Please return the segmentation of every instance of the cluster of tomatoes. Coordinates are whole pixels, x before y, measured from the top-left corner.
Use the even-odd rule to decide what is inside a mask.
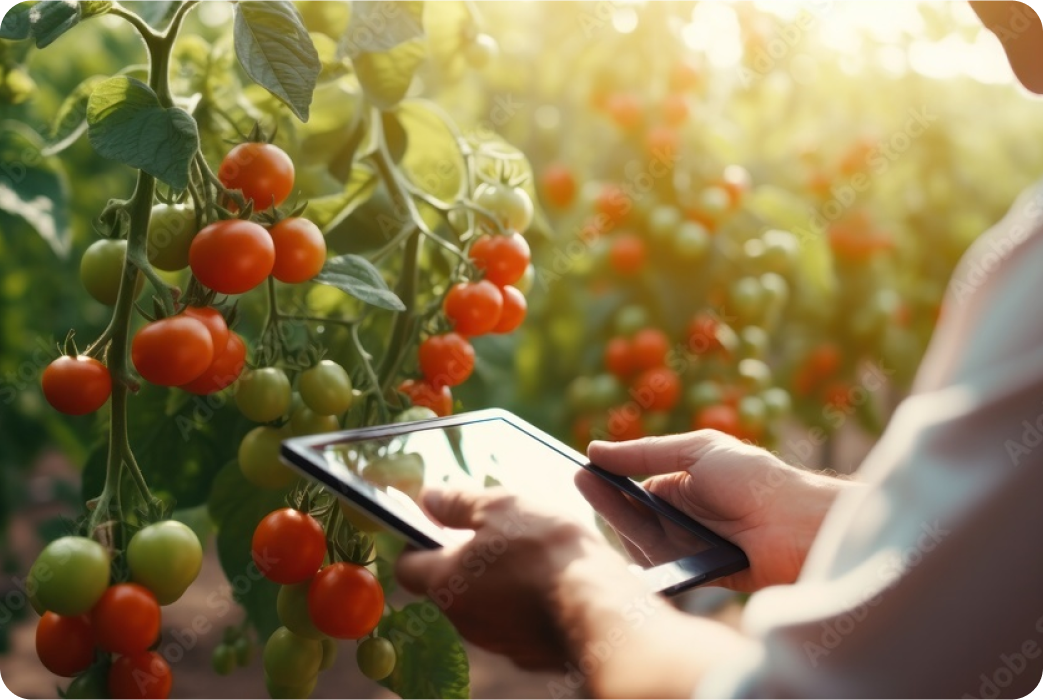
[[[281,585],[276,609],[283,626],[274,632],[265,645],[263,657],[266,681],[272,698],[307,698],[314,688],[319,672],[331,668],[337,653],[336,640],[360,640],[355,657],[360,669],[370,679],[381,680],[391,674],[397,661],[394,647],[388,640],[372,635],[384,612],[384,593],[380,583],[367,567],[348,561],[333,561],[324,565],[329,547],[325,530],[320,522],[309,513],[286,507],[268,514],[256,528],[252,542],[252,557],[260,572],[268,579]]]
[[[89,538],[69,536],[53,541],[40,554],[30,571],[27,586],[31,604],[41,616],[36,632],[36,650],[41,663],[54,674],[65,677],[75,677],[64,697],[168,698],[172,682],[171,669],[158,650],[160,638],[161,608],[178,600],[198,576],[202,563],[202,548],[196,535],[186,526],[176,521],[163,521],[141,528],[131,538],[117,570],[126,572],[129,580],[112,582],[113,557],[103,545]]]
[[[484,213],[479,217],[478,235],[468,248],[468,259],[481,278],[457,283],[448,290],[443,301],[443,312],[450,331],[429,336],[421,342],[418,355],[421,380],[405,380],[398,389],[410,398],[413,405],[427,407],[442,416],[452,413],[453,401],[450,388],[463,383],[472,375],[475,365],[475,352],[469,338],[490,334],[509,334],[521,325],[527,313],[526,293],[531,287],[535,273],[531,263],[530,248],[523,234],[531,225],[534,213],[532,200],[524,190],[506,183],[482,183],[475,192],[474,203]]]

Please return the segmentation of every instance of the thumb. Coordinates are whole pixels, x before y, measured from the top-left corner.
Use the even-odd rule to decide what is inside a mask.
[[[615,474],[626,476],[650,476],[685,471],[695,462],[698,455],[720,435],[714,431],[705,430],[688,433],[613,443],[600,441],[591,442],[588,448],[588,457],[593,464]]]
[[[421,501],[424,509],[430,517],[445,527],[456,529],[474,529],[481,523],[478,514],[483,509],[485,497],[483,491],[472,491],[455,489],[451,490],[438,487],[426,487],[421,495]]]

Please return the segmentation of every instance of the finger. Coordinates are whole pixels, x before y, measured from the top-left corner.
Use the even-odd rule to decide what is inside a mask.
[[[578,489],[584,497],[616,533],[627,554],[635,563],[647,567],[653,563],[644,549],[653,545],[664,536],[657,518],[653,516],[642,506],[633,502],[629,497],[596,475],[582,470],[576,474],[575,481]]]
[[[412,593],[420,595],[435,587],[436,582],[440,580],[442,570],[446,565],[448,554],[445,550],[406,550],[399,557],[395,565],[395,573],[396,577],[403,587]]]
[[[475,529],[479,524],[478,515],[482,508],[486,498],[483,491],[452,490],[435,487],[426,487],[421,495],[421,501],[425,510],[434,520],[448,528],[461,529]]]
[[[619,442],[593,441],[588,448],[588,457],[592,463],[612,473],[627,476],[644,476],[670,473],[686,470],[695,456],[718,439],[719,434],[715,431],[703,430],[684,434],[645,438],[633,441]]]

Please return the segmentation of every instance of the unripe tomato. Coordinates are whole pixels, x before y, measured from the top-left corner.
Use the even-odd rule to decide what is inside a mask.
[[[268,579],[284,585],[296,584],[308,580],[318,571],[327,552],[326,536],[321,524],[309,514],[290,508],[284,508],[268,514],[258,525],[253,535],[251,549],[252,557],[260,572]]]
[[[67,415],[83,415],[94,412],[103,406],[110,396],[112,387],[111,376],[107,367],[94,358],[82,356],[63,356],[53,361],[47,366],[42,374],[41,383],[44,395],[50,405],[57,410]]]
[[[309,608],[313,622],[324,634],[337,639],[358,639],[372,632],[383,615],[384,605],[384,592],[377,578],[364,567],[345,562],[338,562],[323,568],[315,577],[311,585],[308,596]]]
[[[449,387],[445,386],[437,388],[424,380],[410,380],[403,381],[397,389],[409,398],[414,407],[425,407],[431,410],[439,416],[447,416],[453,413],[453,399]]]
[[[610,254],[610,262],[614,270],[620,275],[629,276],[637,273],[644,267],[647,257],[647,247],[643,239],[633,234],[625,233],[615,237],[611,245]]]
[[[706,227],[696,221],[685,221],[677,228],[676,237],[674,241],[674,250],[682,260],[692,262],[699,261],[706,257],[712,245],[711,236]]]
[[[323,654],[322,661],[320,665],[320,672],[326,671],[332,668],[335,662],[339,652],[339,647],[337,641],[329,638],[325,638],[321,640]]]
[[[245,417],[256,422],[265,423],[277,420],[285,414],[290,407],[292,400],[292,390],[290,382],[284,371],[274,366],[244,371],[236,386],[235,392],[236,405]]]
[[[514,285],[522,294],[527,296],[532,290],[536,279],[536,271],[534,266],[531,262],[527,267],[525,272],[520,280],[517,281]]]
[[[493,58],[497,56],[499,52],[499,46],[495,39],[487,34],[479,33],[464,49],[464,57],[470,67],[476,70],[481,70],[485,68]]]
[[[115,700],[164,700],[169,697],[172,684],[172,677],[169,665],[157,652],[145,652],[129,656],[121,656],[114,661],[109,671],[108,688],[111,697]]]
[[[85,673],[76,677],[65,690],[64,697],[68,700],[87,700],[107,697],[109,693],[108,688],[108,668],[102,665],[96,665]]]
[[[190,263],[193,273],[201,283],[219,293],[232,295],[248,292],[264,282],[272,272],[276,261],[276,250],[272,237],[263,227],[250,221],[236,220],[226,220],[213,223],[203,229],[195,236],[190,249]]]
[[[563,163],[554,163],[547,166],[543,172],[541,180],[541,188],[544,198],[551,206],[562,209],[566,208],[571,205],[575,198],[577,191],[577,187],[575,179],[570,168]]]
[[[534,214],[534,207],[531,199],[525,190],[503,183],[483,183],[475,190],[474,203],[494,216],[501,226],[508,231],[525,232],[531,224]]]
[[[126,655],[132,655],[144,652],[155,642],[159,635],[161,613],[159,604],[155,596],[146,587],[133,583],[120,583],[112,586],[104,593],[91,611],[91,623],[98,646],[108,652]]]
[[[427,420],[438,417],[436,413],[432,409],[422,406],[414,406],[399,413],[394,419],[393,423],[400,423]]]
[[[676,207],[668,205],[660,205],[651,210],[648,220],[648,230],[653,239],[661,241],[672,239],[677,233],[682,224],[682,216],[680,210]]]
[[[238,449],[238,463],[243,476],[258,488],[275,490],[287,487],[297,478],[294,472],[283,464],[279,458],[282,440],[289,438],[291,433],[285,428],[275,428],[267,426],[260,426],[250,431],[243,439]]]
[[[184,391],[199,395],[209,395],[222,390],[233,384],[239,377],[245,367],[246,357],[246,347],[244,341],[238,334],[231,332],[221,353],[214,359],[209,367],[196,379],[180,387]]]
[[[149,225],[147,255],[150,262],[157,269],[173,272],[182,270],[189,266],[189,251],[197,230],[195,211],[182,205],[157,204],[153,209]]]
[[[117,301],[119,289],[124,272],[128,241],[104,239],[95,242],[85,251],[81,260],[80,270],[81,280],[85,288],[93,298],[105,305],[114,306]],[[134,291],[135,298],[141,293],[145,279],[135,270],[136,280]]]
[[[293,162],[283,150],[272,144],[249,142],[234,147],[223,159],[218,171],[218,176],[224,186],[230,190],[240,190],[247,201],[253,200],[256,210],[264,210],[274,206],[280,206],[289,196],[293,190],[295,173]]]
[[[311,577],[300,583],[281,586],[277,598],[277,614],[284,627],[304,639],[322,640],[327,637],[312,622],[308,608],[308,594],[311,583]]]
[[[418,353],[420,369],[428,383],[435,387],[456,386],[467,380],[473,372],[475,361],[475,351],[468,339],[458,333],[453,332],[427,338],[420,345]]]
[[[414,500],[418,499],[423,483],[425,467],[422,456],[416,453],[393,454],[370,461],[362,471],[362,477],[372,484],[385,488],[391,487],[405,494]]]
[[[275,631],[266,643],[263,656],[265,674],[274,684],[282,686],[298,686],[317,676],[322,658],[322,646],[318,640],[302,638],[284,627]]]
[[[44,609],[65,616],[75,616],[88,613],[108,588],[110,574],[110,560],[108,551],[96,541],[81,537],[65,536],[48,544],[37,558],[30,570],[27,587],[35,596]]]
[[[737,412],[743,436],[752,440],[758,440],[763,432],[768,418],[766,405],[759,396],[750,395],[740,398],[737,408]]]
[[[792,408],[789,394],[786,390],[779,387],[774,387],[766,390],[761,394],[761,398],[765,405],[767,413],[769,419],[777,419],[788,415]]]
[[[341,415],[351,408],[354,399],[352,382],[347,372],[341,365],[329,360],[323,360],[300,375],[298,387],[301,397],[305,404],[316,413],[322,415]]]
[[[211,656],[211,665],[215,673],[222,676],[230,675],[237,667],[237,661],[234,649],[229,645],[222,643],[215,648]]]
[[[44,667],[54,674],[63,677],[72,677],[88,669],[94,661],[94,637],[88,617],[84,615],[70,616],[62,616],[46,611],[39,621],[36,629],[35,644],[37,655]]]
[[[453,324],[456,331],[467,336],[479,336],[490,332],[498,325],[503,309],[503,297],[496,285],[486,279],[478,282],[464,282],[454,285],[445,297],[443,308],[446,315]]]
[[[134,367],[146,381],[162,386],[181,386],[193,381],[205,372],[214,359],[214,347],[211,333],[205,324],[197,319],[182,314],[149,323],[137,333],[133,340],[131,353]]]
[[[524,294],[514,286],[507,285],[500,288],[503,299],[503,309],[498,323],[493,329],[493,334],[505,334],[513,332],[524,322],[527,314],[527,304]]]
[[[660,330],[653,328],[646,328],[639,331],[630,342],[630,355],[634,370],[646,370],[664,365],[670,350],[670,342],[666,334]]]
[[[669,411],[675,407],[680,397],[681,389],[680,379],[676,372],[666,367],[655,367],[644,371],[637,376],[632,387],[632,395],[645,411]]]
[[[300,683],[289,685],[275,683],[266,673],[265,680],[266,689],[271,700],[286,700],[304,698],[310,698],[315,689],[318,678],[317,674],[313,677]]]
[[[365,640],[359,644],[356,653],[356,658],[358,666],[363,675],[375,681],[379,681],[391,675],[395,668],[397,661],[397,653],[392,643],[385,638],[376,637]]]
[[[697,412],[709,406],[721,403],[724,397],[720,385],[716,382],[709,380],[705,380],[689,386],[686,395],[686,404],[693,412]]]
[[[590,400],[593,408],[607,409],[625,398],[625,387],[617,378],[609,374],[601,374],[592,377],[590,387]]]
[[[740,344],[739,351],[741,356],[759,359],[763,359],[767,354],[770,344],[770,338],[767,332],[761,327],[751,325],[743,328],[739,334]]]
[[[530,263],[531,257],[530,248],[524,237],[515,232],[509,235],[487,234],[478,238],[471,247],[469,255],[478,269],[484,271],[486,279],[501,287],[513,284],[523,277]]]
[[[642,329],[648,326],[651,322],[649,313],[644,306],[637,304],[630,304],[623,307],[616,313],[614,321],[614,329],[615,333],[621,336],[628,337],[632,336]]]
[[[275,248],[275,261],[271,275],[281,282],[294,284],[312,280],[322,269],[326,260],[327,245],[321,230],[310,220],[302,218],[289,218],[283,220],[271,228],[270,232]]]
[[[340,425],[337,416],[317,414],[305,405],[301,405],[294,409],[290,419],[290,429],[294,436],[306,436],[334,432],[340,429]]]
[[[173,519],[149,525],[135,533],[128,545],[126,553],[131,579],[149,589],[155,596],[160,605],[169,605],[178,600],[196,579],[202,567],[203,551],[197,535],[186,525]]]
[[[253,643],[249,638],[243,636],[236,640],[232,646],[235,653],[236,662],[239,667],[248,667],[252,662],[255,650]]]
[[[765,389],[771,385],[773,377],[771,370],[766,363],[758,359],[751,358],[747,358],[740,361],[737,368],[737,373],[741,383],[745,388],[753,391],[759,391]]]

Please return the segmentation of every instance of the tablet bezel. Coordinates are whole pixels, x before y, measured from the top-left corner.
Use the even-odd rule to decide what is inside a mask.
[[[748,559],[741,549],[697,522],[662,499],[648,492],[633,480],[610,473],[588,462],[582,454],[508,411],[500,409],[486,409],[446,417],[368,427],[288,439],[282,443],[281,456],[284,463],[332,490],[373,520],[397,533],[418,548],[433,549],[445,546],[445,531],[433,523],[418,524],[399,517],[394,511],[395,502],[389,496],[357,475],[349,473],[342,478],[329,471],[321,451],[326,446],[364,440],[388,438],[417,431],[444,428],[501,419],[581,467],[588,470],[671,521],[712,545],[710,549],[695,555],[647,569],[635,567],[635,571],[660,593],[672,595],[748,568]]]

